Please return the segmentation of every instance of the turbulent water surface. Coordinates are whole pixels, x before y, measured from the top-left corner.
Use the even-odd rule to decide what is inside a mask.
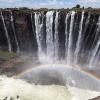
[[[0,76],[0,100],[5,100],[3,99],[12,100],[10,99],[14,100],[18,100],[16,99],[21,100],[88,100],[97,96],[100,95],[100,92],[89,91],[87,90],[79,89],[74,87],[70,87],[58,85],[50,85],[46,86],[40,85],[30,84],[24,81],[19,79],[9,78],[8,78],[4,76]]]

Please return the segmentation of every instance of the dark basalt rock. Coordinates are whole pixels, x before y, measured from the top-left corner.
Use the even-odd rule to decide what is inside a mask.
[[[35,35],[35,31],[32,31],[32,25],[31,18],[31,14],[24,12],[14,12],[14,20],[15,28],[17,36],[19,42],[19,46],[21,51],[33,51],[37,49],[37,45]]]
[[[58,29],[59,43],[59,49],[60,57],[64,58],[65,54],[65,38],[66,40],[65,31],[65,24],[66,12],[60,12],[59,15],[59,23],[58,21],[59,24]]]
[[[35,28],[34,11],[32,13],[31,9],[30,11],[20,11],[14,10],[16,11],[12,11],[12,16],[13,14],[15,32],[18,42],[20,51],[31,52],[35,52],[39,51],[36,49],[38,49],[36,37]],[[84,51],[85,50],[89,51],[92,47],[93,41],[95,46],[96,41],[94,41],[96,34],[96,30],[98,19],[100,14],[100,10],[84,10],[85,13],[84,14],[83,28],[82,33],[82,38],[84,42],[84,43],[80,49]],[[66,40],[65,33],[65,23],[66,13],[70,12],[72,10],[63,10],[59,12],[59,24],[58,28],[59,34],[58,32],[59,38],[59,53],[61,53],[60,56],[62,56],[64,59],[65,53],[65,38]],[[5,23],[7,29],[11,44],[12,50],[12,51],[16,51],[17,49],[17,47],[13,31],[11,23],[11,12],[9,11],[2,11],[3,17],[4,17]],[[82,10],[76,12],[74,20],[73,35],[72,47],[73,53],[75,50],[76,44],[78,37],[78,33],[81,17]],[[1,16],[0,17],[0,50],[7,50],[8,48],[7,39],[5,33],[3,24]],[[44,52],[46,49],[46,15],[47,11],[36,11],[39,12],[43,12],[44,17],[43,22],[43,33],[44,37],[43,41],[45,41],[41,44],[43,44]],[[85,25],[87,17],[90,12],[90,17],[88,26],[87,27],[86,32],[84,32]],[[69,17],[68,22],[68,31],[67,29],[68,33],[70,28],[70,23],[71,17]],[[54,12],[53,20],[55,19],[55,14]],[[54,27],[53,28],[53,36],[54,34],[54,30],[55,32]],[[32,14],[32,21],[31,20],[31,12]],[[53,27],[54,26],[54,22],[53,21]],[[99,40],[99,35],[98,38]],[[33,28],[32,25],[33,24]],[[33,21],[33,23],[32,22]]]
[[[20,51],[29,51],[27,52],[33,51],[37,51],[37,44],[35,36],[35,31],[32,30],[31,14],[32,13],[28,13],[23,11],[14,11],[12,12],[14,23],[15,32],[19,45]],[[12,46],[11,50],[13,51],[16,51],[17,49],[17,47],[14,34],[13,29],[11,23],[11,12],[9,11],[2,11],[2,14],[4,18],[5,24],[8,32],[9,40],[10,38],[11,48]],[[6,35],[4,29],[4,27],[1,16],[0,17],[0,50],[7,50],[8,48],[7,40]]]
[[[13,30],[11,23],[11,12],[5,11],[2,12],[4,19],[5,23],[8,33],[8,34],[10,41],[12,49],[11,47],[12,52],[13,51],[16,51],[17,49],[16,43],[14,35]]]
[[[91,100],[100,100],[100,96],[97,97],[92,99],[88,99]]]

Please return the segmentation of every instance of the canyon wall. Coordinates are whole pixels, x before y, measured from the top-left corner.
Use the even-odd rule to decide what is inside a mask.
[[[49,55],[48,58],[54,58],[53,61],[60,59],[66,59],[67,62],[71,64],[73,60],[74,65],[77,65],[77,63],[84,63],[84,58],[86,63],[89,59],[90,65],[91,63],[92,65],[94,57],[96,60],[100,59],[100,12],[99,10],[87,11],[88,10],[82,11],[68,11],[70,10],[62,11],[20,11],[14,10],[16,11],[1,11],[0,16],[0,50],[6,51],[5,50],[12,52],[10,51],[17,52],[32,52],[36,53],[41,56],[45,56]]]

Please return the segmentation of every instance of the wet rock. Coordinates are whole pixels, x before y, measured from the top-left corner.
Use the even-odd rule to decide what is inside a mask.
[[[14,10],[16,11],[12,11],[13,20],[15,32],[18,42],[20,51],[31,52],[29,51],[36,52],[37,52],[38,47],[37,44],[35,28],[34,11],[32,13],[31,9],[30,11],[20,11]],[[85,35],[83,41],[85,41],[87,44],[88,45],[84,48],[88,49],[86,50],[91,49],[91,45],[94,44],[90,42],[93,41],[95,37],[95,33],[96,25],[98,21],[98,18],[100,14],[100,10],[93,10],[91,11],[85,10],[84,17],[85,20],[88,16],[89,11],[90,12],[90,16],[89,23],[88,27],[84,35]],[[63,56],[62,57],[66,54],[64,54],[65,50],[65,23],[66,13],[71,12],[68,10],[61,10],[59,14],[59,24],[58,28],[59,32],[59,52],[64,53],[59,56]],[[10,40],[12,49],[12,51],[16,51],[17,49],[16,43],[13,30],[11,23],[11,12],[9,11],[2,11],[3,16]],[[7,50],[7,40],[6,35],[4,29],[4,27],[1,16],[0,17],[0,49],[3,50]],[[81,11],[76,11],[75,19],[76,23],[74,23],[75,28],[74,31],[73,40],[73,44],[76,43],[77,39],[76,37],[77,37],[79,27],[79,23],[81,19],[81,15],[82,11],[80,10]],[[43,25],[43,34],[45,38],[46,36],[46,17],[44,17],[44,18]],[[45,41],[44,43],[43,44],[45,50],[46,45]],[[70,25],[70,17],[69,20],[68,25],[69,27]],[[45,10],[44,15],[45,16],[46,15],[46,11]],[[32,22],[31,19],[31,12],[32,14]],[[86,40],[86,39],[89,34],[88,40]],[[91,26],[91,30],[90,32],[90,28]],[[71,27],[67,28],[69,29]],[[33,28],[32,26],[33,23]],[[45,40],[46,42],[46,39],[44,39]],[[55,14],[54,15],[55,17]],[[53,30],[54,32],[54,29]],[[68,31],[69,33],[69,30]]]
[[[100,96],[97,97],[92,99],[88,99],[91,100],[100,100]]]
[[[17,95],[17,100],[19,97],[19,95]]]

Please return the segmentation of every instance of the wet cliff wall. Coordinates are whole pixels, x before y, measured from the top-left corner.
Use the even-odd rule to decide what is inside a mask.
[[[36,51],[37,45],[36,41],[35,34],[32,30],[31,15],[31,13],[22,11],[16,11],[12,12],[12,14],[11,16],[11,12],[9,11],[3,11],[2,13],[2,17],[3,16],[6,27],[10,41],[11,45],[11,51],[15,51],[16,52],[18,47],[17,46],[15,38],[15,36],[16,35],[17,40],[18,42],[19,50],[21,51],[25,51],[29,52],[32,51]],[[0,49],[4,50],[8,50],[8,46],[7,39],[5,31],[3,22],[1,16],[0,17]],[[13,17],[13,25],[12,27],[11,17],[12,15]],[[16,32],[15,33],[14,35],[14,31]],[[14,29],[13,31],[13,26],[14,28]]]
[[[13,23],[15,32],[18,42],[20,50],[21,51],[37,51],[37,43],[36,38],[35,25],[34,12],[28,11],[13,11],[11,16],[11,13],[11,11],[2,11],[2,14],[4,18],[5,23],[8,33],[8,35],[10,39],[11,47],[11,51],[16,51],[17,49],[14,33],[11,22],[11,17],[12,15],[13,17]],[[90,49],[90,48],[92,44],[92,40],[95,36],[95,31],[99,16],[100,12],[98,11],[85,11],[84,18],[83,27],[83,31],[85,30],[85,26],[87,19],[88,16],[89,18],[89,23],[87,27],[86,32],[83,32],[84,34],[84,38],[83,39],[84,43],[83,47],[81,48],[83,49],[85,48]],[[62,11],[60,12],[59,13],[59,24],[58,28],[59,40],[60,45],[59,46],[61,45],[61,50],[65,48],[65,27],[66,27],[65,23],[66,15],[69,11]],[[78,37],[79,25],[81,19],[81,15],[82,11],[77,11],[74,18],[75,18],[74,22],[73,37],[73,48],[75,48],[75,44],[77,40]],[[0,49],[4,50],[8,50],[7,38],[5,32],[4,27],[1,16],[0,17]],[[44,11],[43,14],[45,16],[44,21],[44,29],[43,29],[45,37],[46,35],[46,13],[48,13]],[[68,20],[68,32],[70,28],[70,20],[71,20],[70,16]],[[55,14],[54,12],[53,17],[54,15],[53,20],[55,19]],[[54,28],[53,26],[53,31],[55,31]],[[44,45],[45,47],[45,42]],[[84,44],[86,44],[87,42],[87,45]],[[90,12],[90,16],[89,14]]]
[[[51,45],[46,43],[48,43],[47,34],[50,31],[52,35],[52,36],[48,38],[54,37],[50,41],[54,43],[57,39],[58,41],[58,47],[57,47],[59,54],[60,57],[65,58],[66,54],[67,51],[68,53],[72,54],[70,55],[75,57],[75,51],[76,53],[76,57],[79,53],[80,54],[82,58],[83,53],[87,55],[91,50],[95,49],[95,47],[100,38],[100,28],[98,28],[100,23],[100,18],[99,20],[100,15],[100,11],[99,10],[89,11],[84,11],[83,17],[83,22],[82,19],[82,13],[83,11],[74,11],[75,13],[73,16],[72,11],[67,11],[58,11],[58,24],[56,21],[56,11],[50,11],[54,14],[50,15],[52,14],[47,15],[47,14],[49,11],[40,11],[42,12],[36,11],[1,11],[0,16],[0,50],[5,50],[17,52],[17,51],[24,52],[37,52],[42,49],[43,52],[47,52],[48,45]],[[53,22],[50,25],[52,24],[52,28],[51,25],[49,28],[48,26],[47,19],[52,19],[50,16],[54,17],[53,18]],[[97,56],[98,54],[100,49],[99,45],[97,50],[96,51]],[[54,35],[57,33],[58,38]],[[81,34],[81,38],[79,36],[79,34]],[[47,30],[47,26],[49,29],[50,30]],[[77,51],[78,49],[78,53],[77,55]],[[73,59],[75,58],[71,58],[71,60]],[[81,27],[81,32],[80,30]],[[8,38],[7,36],[8,33]],[[81,41],[80,40],[78,39],[81,39]],[[36,23],[37,21],[37,25]],[[36,29],[37,27],[37,31]],[[9,44],[10,42],[10,46]],[[68,50],[69,48],[69,52]]]

